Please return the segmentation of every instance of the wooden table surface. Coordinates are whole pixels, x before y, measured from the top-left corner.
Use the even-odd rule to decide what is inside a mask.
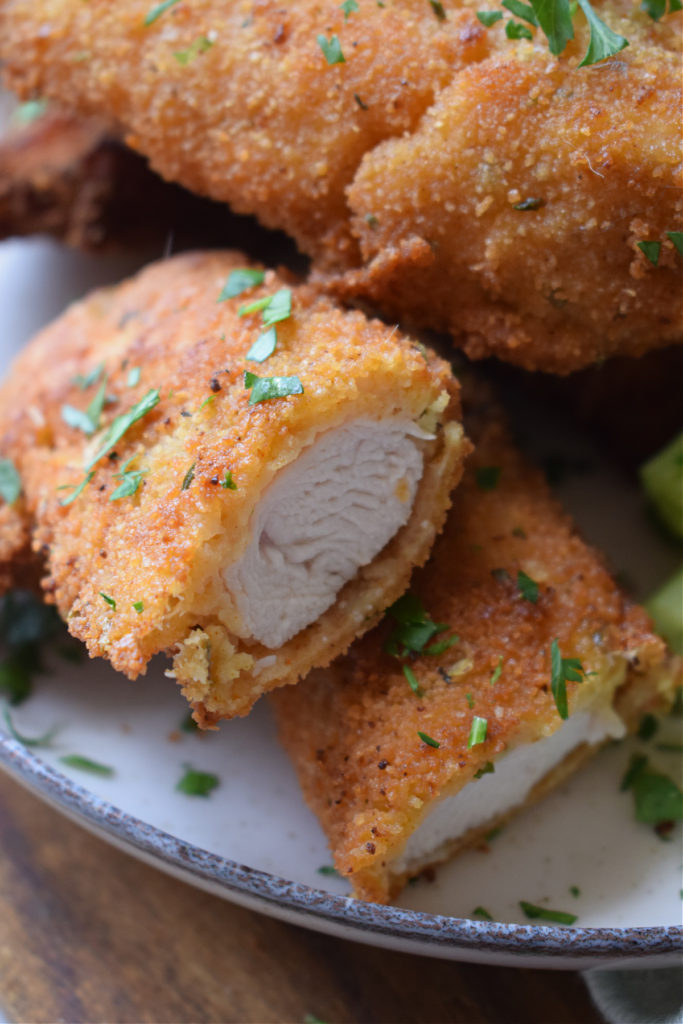
[[[7,778],[0,775],[0,894],[0,1011],[11,1024],[47,1022],[149,1022],[163,1024],[194,1022],[303,1023],[308,1015],[325,1022],[427,1024],[442,1022],[501,1024],[598,1024],[600,1020],[577,973],[495,968],[454,963],[381,950],[313,933],[239,908],[168,877],[86,833]]]

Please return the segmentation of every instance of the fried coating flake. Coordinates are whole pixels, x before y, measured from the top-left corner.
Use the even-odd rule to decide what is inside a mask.
[[[458,389],[449,367],[392,330],[357,313],[341,312],[306,288],[291,286],[271,270],[243,295],[218,302],[230,273],[245,266],[242,255],[231,253],[195,254],[157,263],[121,286],[92,294],[43,331],[18,358],[0,394],[0,449],[17,467],[23,483],[23,506],[9,511],[23,515],[32,533],[34,551],[46,559],[45,590],[76,637],[133,679],[157,651],[175,655],[174,672],[203,725],[248,711],[261,692],[297,679],[315,663],[326,663],[379,616],[388,595],[399,596],[413,565],[424,562],[443,520],[467,447],[458,419]],[[366,423],[369,439],[386,424],[408,423],[410,451],[421,467],[421,480],[413,473],[414,504],[405,506],[404,524],[375,557],[365,559],[328,610],[274,651],[252,637],[234,586],[227,586],[225,571],[248,552],[256,516],[273,486],[322,440],[347,424]],[[290,297],[291,314],[277,323],[277,350],[262,364],[244,359],[263,329],[260,310],[277,291]],[[245,376],[246,369],[265,379],[296,379],[300,385],[282,397],[257,402]],[[264,538],[274,581],[289,551]],[[345,476],[341,471],[335,489],[344,493]],[[290,495],[296,521],[298,495]],[[254,312],[239,311],[256,301]]]
[[[446,329],[475,359],[492,354],[530,369],[566,373],[614,354],[634,355],[683,338],[682,262],[667,232],[681,231],[681,139],[674,111],[680,109],[680,11],[654,21],[626,0],[595,0],[597,13],[630,43],[616,58],[588,68],[577,67],[589,41],[583,14],[575,16],[575,39],[558,59],[552,56],[540,31],[528,26],[532,41],[507,39],[510,11],[488,29],[478,19],[476,1],[442,3],[443,19],[426,0],[389,0],[381,6],[368,2],[349,12],[337,3],[308,0],[284,8],[273,0],[181,0],[149,22],[149,0],[79,2],[75,0],[4,0],[0,5],[0,47],[10,85],[23,95],[46,94],[84,114],[111,117],[163,175],[292,234],[303,251],[314,257],[326,287],[348,300],[373,303],[378,310],[424,327]],[[657,267],[638,246],[641,240],[661,243]],[[340,54],[330,62],[324,52],[336,39]]]
[[[315,672],[300,686],[272,695],[282,741],[295,764],[306,800],[323,824],[338,871],[349,879],[358,898],[384,902],[397,894],[408,876],[476,842],[513,812],[515,807],[449,841],[447,832],[410,862],[403,857],[408,841],[440,802],[489,776],[500,756],[555,735],[563,725],[551,688],[553,645],[565,659],[578,659],[583,671],[566,682],[570,724],[585,711],[614,719],[613,711],[632,729],[644,710],[668,706],[680,665],[669,660],[663,642],[652,633],[646,613],[630,604],[611,579],[600,558],[577,535],[537,471],[529,467],[512,446],[500,422],[492,422],[476,438],[477,446],[431,559],[415,578],[409,592],[421,601],[431,621],[449,628],[433,637],[421,652],[399,660],[384,650],[397,624],[389,617],[326,670]],[[580,742],[532,788],[527,799],[538,798],[588,757],[593,741]],[[471,745],[474,715],[486,721],[484,741]],[[430,645],[458,637],[440,653],[428,653]],[[402,665],[409,667],[419,692],[410,686]],[[520,572],[537,588],[520,584]]]

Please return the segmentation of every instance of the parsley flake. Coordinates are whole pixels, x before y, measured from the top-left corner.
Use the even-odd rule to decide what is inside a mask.
[[[424,743],[433,748],[438,749],[440,748],[440,742],[431,737],[427,734],[419,730],[418,729],[417,734]]]
[[[661,243],[658,241],[640,241],[635,244],[641,251],[652,265],[656,267],[658,264],[661,251]]]
[[[501,655],[497,664],[490,678],[490,685],[492,686],[496,684],[500,678],[502,674],[504,661]]]
[[[137,614],[141,614],[144,610],[144,601],[136,601],[131,604],[133,608]]]
[[[265,271],[249,268],[237,268],[230,273],[226,282],[216,302],[222,302],[238,296],[264,282],[265,276]]]
[[[292,295],[291,289],[283,288],[273,294],[241,307],[238,311],[238,315],[242,316],[261,311],[263,326],[269,327],[290,317],[291,313]]]
[[[27,747],[46,747],[50,745],[52,740],[58,731],[58,727],[53,727],[41,736],[37,737],[28,737],[18,732],[14,726],[9,710],[6,707],[3,711],[3,717],[8,730],[13,739]]]
[[[367,104],[365,104],[361,97],[356,93],[354,93],[354,99],[357,104],[361,110],[367,111],[369,108]]]
[[[386,652],[397,657],[405,656],[409,652],[437,655],[442,653],[458,641],[459,637],[452,637],[436,643],[427,648],[426,646],[434,636],[449,629],[447,624],[433,622],[427,613],[420,599],[411,593],[406,593],[387,609],[386,614],[396,623],[384,646]]]
[[[89,374],[83,375],[77,374],[73,379],[73,383],[81,390],[85,390],[92,386],[98,379],[104,370],[104,364],[99,364],[88,373]]]
[[[487,719],[482,717],[474,716],[472,720],[470,732],[467,745],[467,750],[482,743],[486,740],[487,730]]]
[[[100,591],[99,594],[107,604],[111,607],[113,611],[116,611],[116,601],[104,592]]]
[[[549,921],[555,923],[569,925],[574,924],[577,919],[577,915],[561,911],[540,907],[525,901],[520,901],[519,905],[526,916],[530,919],[540,919]]]
[[[143,24],[146,27],[152,24],[170,8],[180,1],[178,0],[163,0],[159,4],[155,5],[145,16]]]
[[[72,492],[69,496],[60,501],[61,506],[67,506],[73,502],[83,491],[93,478],[94,474],[94,470],[90,470]]]
[[[278,377],[278,376],[262,378],[246,370],[244,376],[244,386],[246,390],[252,389],[249,399],[249,406],[268,400],[304,393],[304,387],[298,376]]]
[[[545,200],[537,197],[531,197],[514,204],[513,209],[520,212],[533,211],[537,210],[545,205]],[[511,38],[519,38],[519,36],[508,36]],[[524,38],[531,38],[530,33],[529,36]],[[523,26],[517,26],[521,28]]]
[[[43,116],[47,109],[47,101],[43,99],[36,99],[27,101],[20,104],[12,113],[12,122],[22,125],[28,125]]]
[[[335,867],[331,865],[321,865],[317,870],[318,873],[324,876],[334,876],[339,877],[339,873]]]
[[[359,9],[358,3],[354,0],[344,0],[344,2],[339,5],[341,10],[344,12],[344,20],[347,21],[351,13],[358,11]]]
[[[403,673],[413,692],[419,697],[423,696],[423,692],[412,669],[407,665],[403,665],[402,668]]]
[[[8,505],[14,504],[18,498],[21,492],[21,480],[18,472],[11,459],[3,459],[0,459],[0,495]]]
[[[477,906],[472,912],[472,917],[479,917],[485,920],[489,921],[493,921],[494,919],[490,913],[482,906]]]
[[[548,40],[550,52],[556,56],[562,53],[568,42],[574,38],[571,8],[568,0],[531,0],[531,5],[538,23]]]
[[[495,489],[498,485],[501,473],[501,467],[493,466],[484,466],[476,468],[476,482],[479,489],[483,491],[487,491]]]
[[[198,771],[187,765],[185,766],[185,773],[176,785],[175,790],[190,796],[208,797],[210,794],[220,783],[219,777],[215,774]]]
[[[558,713],[563,720],[568,719],[568,705],[566,687],[566,681],[582,682],[586,674],[580,661],[574,658],[563,658],[560,651],[558,639],[553,639],[551,646],[551,689]]]
[[[193,61],[196,57],[205,52],[213,46],[213,42],[206,36],[200,36],[192,42],[186,50],[182,51],[175,51],[173,55],[176,60],[183,66],[188,64]]]
[[[635,804],[636,820],[642,823],[657,825],[668,821],[683,820],[683,793],[672,779],[649,768],[647,758],[642,755],[633,755],[628,769],[621,784],[621,791],[632,789]]]
[[[270,327],[267,331],[263,332],[252,345],[247,353],[245,359],[260,363],[264,361],[275,351],[277,342],[276,327]]]
[[[628,40],[613,31],[597,16],[588,0],[578,0],[579,5],[584,12],[590,28],[590,39],[587,51],[578,67],[589,66],[614,55],[629,45]]]
[[[118,500],[122,498],[134,495],[137,491],[145,474],[150,471],[146,469],[140,470],[128,470],[127,468],[130,463],[136,457],[134,456],[122,465],[119,473],[115,474],[115,478],[120,479],[121,483],[117,486],[110,496],[109,501]]]
[[[113,768],[81,755],[72,754],[60,757],[59,761],[69,767],[84,771],[104,777],[112,777],[115,773]]]
[[[656,717],[651,713],[645,713],[642,717],[636,734],[640,740],[647,741],[651,739],[658,730],[658,722]]]
[[[231,471],[227,471],[224,478],[221,482],[221,486],[223,489],[236,490],[238,489],[237,484],[234,482]]]
[[[134,424],[152,410],[158,403],[160,399],[159,389],[152,389],[128,411],[117,416],[103,434],[96,452],[87,462],[85,469],[90,470],[102,457],[108,453],[130,428]]]
[[[342,64],[346,62],[342,50],[340,42],[336,33],[329,40],[322,34],[317,36],[317,42],[321,49],[328,65]]]
[[[179,728],[181,731],[189,734],[193,734],[199,732],[199,727],[194,719],[192,711],[188,711],[180,723]]]
[[[474,705],[474,699],[471,693],[466,693],[465,696],[467,704],[470,709],[473,709]]]
[[[513,14],[534,26],[538,26],[538,21],[535,15],[533,8],[520,0],[501,0],[501,5],[507,9]]]
[[[658,21],[666,14],[683,9],[683,5],[680,0],[651,0],[643,0],[641,7],[653,20]]]
[[[571,894],[574,898],[579,898],[580,894],[581,895],[579,887],[575,885],[571,885],[573,886],[570,886],[569,890]]]
[[[480,11],[475,13],[477,18],[486,28],[490,27],[504,17],[501,11]]]
[[[439,21],[445,21],[447,18],[446,12],[440,0],[429,0],[432,9],[435,15]]]
[[[493,762],[487,761],[482,768],[478,769],[474,774],[474,779],[479,779],[483,776],[487,774],[494,773],[495,769]]]
[[[669,239],[673,244],[679,254],[683,255],[683,231],[667,231],[666,234]],[[675,9],[682,9],[680,6]]]
[[[130,388],[136,387],[140,381],[141,373],[141,367],[132,367],[129,371],[127,377],[127,386]]]
[[[537,604],[539,593],[539,585],[529,576],[524,571],[519,570],[517,574],[517,583],[520,594],[526,600],[534,604]]]
[[[530,29],[521,23],[510,20],[506,24],[505,29],[506,35],[508,39],[514,40],[522,38],[529,40],[533,40],[533,35]],[[516,204],[515,209],[533,209],[537,207],[529,207]]]
[[[195,476],[196,460],[189,468],[186,473],[183,479],[181,486],[181,491],[187,490],[191,485]]]

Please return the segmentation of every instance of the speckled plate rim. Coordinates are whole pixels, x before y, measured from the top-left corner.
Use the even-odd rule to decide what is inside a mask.
[[[0,733],[0,764],[16,780],[74,820],[120,848],[189,883],[259,912],[344,938],[436,957],[524,966],[577,969],[630,963],[650,967],[671,962],[683,950],[683,925],[628,928],[568,928],[475,921],[362,902],[317,889],[245,866],[183,841],[106,802],[52,768],[17,741]]]

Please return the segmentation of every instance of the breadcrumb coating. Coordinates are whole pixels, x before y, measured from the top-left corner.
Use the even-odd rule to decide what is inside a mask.
[[[306,800],[321,821],[340,873],[349,878],[357,897],[384,903],[397,893],[407,878],[395,866],[407,841],[437,799],[457,792],[507,749],[552,735],[562,724],[551,690],[551,644],[556,639],[563,657],[579,659],[587,677],[566,683],[570,716],[584,709],[613,705],[629,727],[635,728],[643,711],[668,705],[680,667],[670,661],[663,642],[652,633],[646,613],[623,597],[597,554],[579,538],[537,471],[529,467],[512,446],[500,422],[492,422],[475,438],[477,445],[429,563],[414,578],[410,592],[420,598],[431,619],[450,628],[434,640],[456,635],[460,640],[441,654],[420,654],[408,661],[421,692],[417,695],[408,684],[399,661],[383,650],[393,624],[387,619],[326,670],[314,672],[302,685],[272,695],[283,744],[293,759]],[[530,797],[537,799],[583,760],[590,750],[583,744],[536,786]],[[487,822],[485,827],[434,853],[432,863],[480,839],[496,822]],[[486,740],[467,749],[474,714],[487,720]],[[525,598],[517,581],[520,570],[538,584],[537,602]],[[497,485],[483,490],[487,470],[490,484],[492,467],[499,470]],[[437,749],[421,739],[420,731],[441,745]]]
[[[307,0],[285,7],[272,0],[179,0],[152,19],[151,0],[131,0],[113,5],[105,0],[1,0],[0,46],[9,85],[25,96],[45,94],[84,115],[110,117],[162,175],[292,234],[303,251],[315,257],[324,285],[349,300],[372,302],[382,313],[445,330],[475,359],[492,354],[527,368],[566,373],[614,354],[634,355],[683,338],[682,260],[666,232],[681,230],[681,139],[674,111],[680,109],[680,11],[655,21],[628,0],[595,0],[596,12],[630,44],[613,59],[584,69],[577,66],[588,44],[588,27],[581,12],[575,18],[576,37],[556,59],[539,30],[526,26],[533,40],[507,39],[510,11],[488,29],[477,19],[477,0],[446,1],[436,9],[424,0],[365,1],[349,12],[334,0]],[[638,247],[638,241],[659,241],[662,249],[656,268]],[[333,52],[324,50],[336,38],[344,62]]]
[[[412,566],[424,562],[443,520],[468,447],[459,422],[458,388],[448,365],[378,322],[338,310],[306,288],[291,286],[292,315],[277,324],[277,349],[264,364],[245,363],[245,355],[262,330],[259,311],[239,316],[241,305],[268,298],[288,282],[267,270],[262,284],[235,298],[217,301],[231,271],[246,265],[240,253],[192,253],[156,264],[122,285],[93,293],[48,327],[21,353],[0,393],[0,452],[15,463],[23,483],[23,506],[0,512],[12,517],[18,544],[31,528],[34,551],[46,559],[45,590],[74,634],[86,643],[91,656],[103,656],[132,679],[142,672],[155,652],[168,651],[176,656],[173,671],[203,725],[247,711],[263,691],[295,680],[315,664],[326,664],[380,615],[388,593],[396,597],[406,585]],[[377,557],[339,592],[345,612],[332,608],[287,643],[257,672],[259,660],[274,653],[248,637],[221,573],[248,548],[253,513],[270,482],[324,432],[358,418],[379,421],[396,417],[419,423],[426,411],[434,440],[415,441],[423,451],[424,471],[409,519]],[[148,409],[97,459],[102,429],[89,439],[74,421],[74,408],[83,412],[99,397],[104,429],[148,399]],[[298,376],[304,392],[250,405],[244,375],[246,368],[268,377]],[[14,533],[2,538],[4,561],[11,562]],[[111,499],[125,480],[138,484],[131,493]]]

